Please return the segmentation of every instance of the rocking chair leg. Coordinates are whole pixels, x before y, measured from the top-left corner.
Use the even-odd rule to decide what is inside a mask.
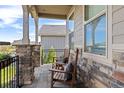
[[[51,88],[53,88],[53,83],[51,81]]]
[[[71,84],[71,88],[74,88],[75,83],[76,84],[75,80],[72,80]]]
[[[51,72],[51,88],[53,88],[53,72]]]
[[[72,82],[71,84],[71,88],[73,88],[74,87]]]

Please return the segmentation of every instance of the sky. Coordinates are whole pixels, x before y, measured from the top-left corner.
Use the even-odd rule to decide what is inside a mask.
[[[0,5],[0,41],[4,41],[13,42],[15,40],[21,40],[23,35],[23,15],[22,6],[12,5]],[[40,29],[42,25],[47,25],[45,24],[52,25],[64,25],[67,23],[63,20],[47,19],[43,18],[39,18],[39,29]],[[29,32],[30,40],[33,41],[35,40],[35,31],[34,20],[30,15],[29,17]]]

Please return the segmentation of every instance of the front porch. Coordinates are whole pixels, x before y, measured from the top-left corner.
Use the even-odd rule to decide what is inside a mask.
[[[39,67],[36,67],[34,73],[35,78],[31,85],[25,85],[21,88],[50,88],[51,82],[50,78],[51,80],[51,74],[49,70],[50,68],[51,70],[52,64],[45,64]],[[58,82],[57,81],[54,85],[54,88],[69,88],[70,86],[69,85]],[[75,88],[84,88],[82,87],[86,88],[85,87],[84,85],[83,87],[83,83],[81,84],[77,83],[79,84],[75,85]]]
[[[77,48],[82,49],[82,52],[77,65],[77,78],[81,84],[83,81],[87,87],[123,87],[124,85],[123,81],[124,83],[123,56],[123,52],[122,52],[124,49],[122,48],[123,44],[119,36],[122,32],[121,25],[117,24],[118,23],[123,20],[122,16],[124,15],[120,12],[117,11],[122,9],[124,10],[123,6],[118,7],[116,6],[93,6],[77,5],[51,6],[44,6],[40,5],[38,6],[25,6],[23,7],[24,15],[24,20],[27,20],[23,23],[26,24],[27,21],[28,21],[28,12],[30,12],[35,21],[36,32],[36,36],[35,40],[37,45],[38,31],[38,18],[42,17],[45,18],[60,19],[64,19],[66,22],[66,36],[65,43],[66,43],[65,47],[70,48],[73,50]],[[22,43],[24,44],[28,44],[29,39],[28,30],[28,25],[25,25],[22,27],[25,28],[23,32],[23,41],[27,41]],[[100,39],[99,35],[100,36],[104,39],[99,42],[99,43],[96,41]],[[120,16],[120,19],[116,19],[118,15],[119,16]],[[116,31],[118,31],[118,29],[120,34],[118,35]],[[114,27],[113,23],[117,25]],[[71,36],[70,33],[74,33]],[[99,33],[96,32],[98,31]],[[90,35],[92,36],[87,36]],[[87,41],[89,40],[90,42]]]
[[[51,79],[50,81],[51,77],[51,74],[49,70],[50,68],[51,70],[51,64],[45,64],[40,67],[35,68],[35,73],[34,71],[35,78],[31,85],[26,85],[22,87],[24,88],[50,88]],[[55,84],[56,88],[57,86],[60,87],[64,87],[62,88],[68,87],[69,87],[69,86],[61,84],[57,83],[59,84]]]
[[[79,87],[84,88],[85,86],[89,87],[108,88],[114,87],[119,88],[124,87],[124,40],[123,42],[124,34],[122,30],[123,28],[124,30],[123,24],[124,20],[123,18],[124,14],[122,12],[124,11],[124,7],[122,6],[113,6],[107,5],[102,7],[100,6],[96,6],[74,5],[66,5],[62,6],[56,5],[58,6],[36,5],[24,5],[23,8],[23,37],[20,41],[13,44],[16,48],[16,53],[19,57],[19,73],[16,73],[20,75],[19,76],[19,86],[23,87],[24,88],[41,88],[41,87],[45,88],[49,88],[50,86],[50,79],[51,75],[49,71],[51,67],[51,65],[49,64],[40,66],[40,46],[43,46],[38,43],[38,20],[40,17],[47,18],[58,19],[62,19],[66,21],[66,31],[65,48],[73,50],[77,49],[77,48],[81,50],[79,54],[79,59],[76,66],[77,67],[76,72],[77,81],[75,87],[77,88]],[[30,12],[33,18],[34,18],[35,26],[35,43],[33,44],[30,43],[29,34],[29,14]],[[56,83],[54,87],[71,87],[60,83]],[[69,28],[69,23],[73,23],[70,25],[74,28]],[[103,40],[100,40],[101,35],[103,35]],[[90,15],[90,12],[93,12],[93,14]],[[7,65],[2,65],[3,68]],[[86,10],[87,14],[84,14]],[[96,41],[101,41],[99,42],[95,42],[96,39]],[[70,36],[72,38],[69,38],[69,34]]]

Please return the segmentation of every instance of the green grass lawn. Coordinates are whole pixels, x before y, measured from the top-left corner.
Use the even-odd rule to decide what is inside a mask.
[[[10,81],[13,80],[14,77],[16,75],[16,67],[14,65],[12,66],[12,64],[9,66],[1,70],[1,75],[0,76],[1,76],[1,85],[2,87],[7,87],[7,84],[9,84]],[[7,80],[7,79],[9,79]],[[12,73],[13,73],[13,74]],[[7,78],[8,77],[8,78]],[[8,83],[7,83],[8,82]],[[5,85],[4,84],[5,84]]]

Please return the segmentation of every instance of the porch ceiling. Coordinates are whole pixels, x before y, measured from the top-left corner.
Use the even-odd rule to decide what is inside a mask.
[[[66,19],[67,15],[70,10],[72,6],[73,5],[36,5],[28,7],[30,8],[30,12],[33,18],[38,17],[46,18],[61,19]]]

